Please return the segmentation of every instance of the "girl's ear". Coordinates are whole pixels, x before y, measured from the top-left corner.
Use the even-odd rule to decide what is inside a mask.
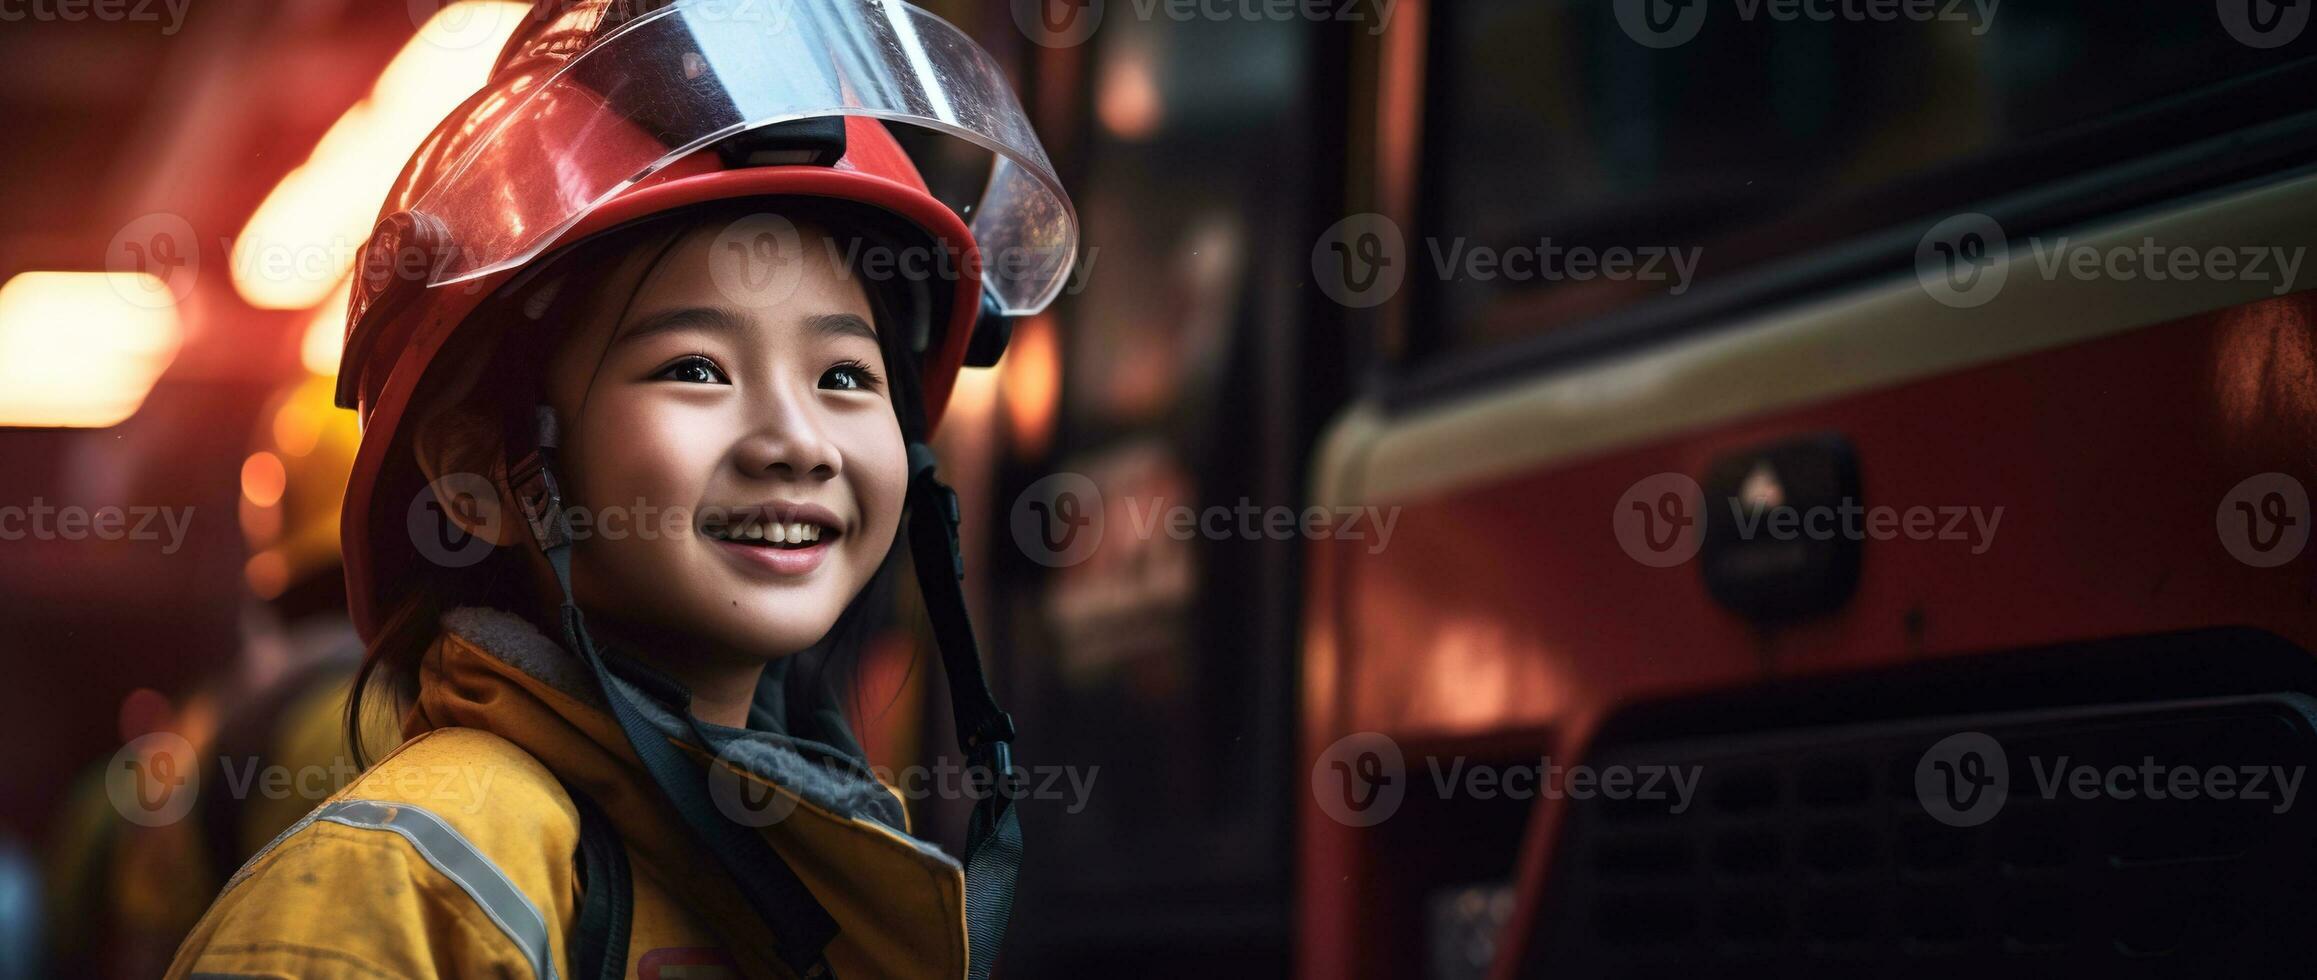
[[[462,406],[431,414],[414,430],[411,449],[441,510],[466,533],[501,547],[515,545],[528,533],[515,502],[506,487],[503,438],[496,421]]]

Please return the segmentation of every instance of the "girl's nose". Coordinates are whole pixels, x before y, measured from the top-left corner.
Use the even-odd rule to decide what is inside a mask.
[[[753,401],[751,426],[736,449],[736,462],[749,477],[767,476],[795,480],[826,480],[838,475],[842,455],[813,410],[814,402],[809,392],[777,392]]]

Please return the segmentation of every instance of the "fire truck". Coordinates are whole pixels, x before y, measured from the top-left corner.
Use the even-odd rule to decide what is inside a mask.
[[[1299,644],[1293,940],[1300,977],[1779,975],[2241,975],[2298,965],[2311,924],[2311,808],[2293,782],[2317,753],[2317,555],[2306,552],[2317,418],[2317,303],[2298,264],[2317,231],[2317,67],[2304,9],[2266,3],[2052,3],[1891,8],[1480,0],[1408,4],[1389,30],[1355,47],[1347,214],[1364,215],[1313,255],[1315,285],[1342,293],[1373,368],[1314,445],[1308,503],[1397,510],[1390,546],[1322,536],[1305,543]]]

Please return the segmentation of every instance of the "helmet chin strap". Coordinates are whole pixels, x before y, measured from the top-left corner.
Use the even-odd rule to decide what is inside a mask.
[[[957,534],[961,515],[956,493],[936,477],[936,456],[928,444],[910,441],[909,529],[912,557],[942,658],[960,748],[967,757],[970,787],[986,779],[991,791],[977,801],[968,822],[966,863],[967,913],[972,980],[986,979],[1005,935],[1023,850],[1022,832],[1015,802],[1022,792],[1022,774],[1012,763],[1010,744],[1015,737],[1013,720],[999,708],[988,688],[963,593],[963,561]]]
[[[776,939],[778,956],[801,977],[829,976],[825,950],[838,931],[835,921],[760,834],[724,816],[709,797],[703,770],[648,721],[613,678],[612,667],[591,639],[573,595],[571,577],[572,534],[555,468],[559,429],[554,411],[544,405],[534,408],[533,444],[508,470],[508,481],[536,544],[549,563],[561,593],[560,621],[566,645],[587,664],[641,763],[696,837],[715,856]],[[1022,834],[1015,802],[1022,793],[1022,775],[1012,764],[1013,721],[996,703],[985,678],[962,589],[963,561],[957,533],[961,515],[956,493],[937,478],[935,453],[923,442],[911,440],[909,450],[908,525],[912,555],[947,677],[960,747],[968,758],[969,787],[988,786],[969,817],[965,866],[970,978],[987,980],[1008,923],[1022,851]],[[690,712],[690,691],[638,663],[621,662],[622,678],[674,706],[704,750],[714,754],[721,746]]]

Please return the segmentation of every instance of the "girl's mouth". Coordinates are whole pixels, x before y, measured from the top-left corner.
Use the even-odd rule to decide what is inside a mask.
[[[766,521],[749,521],[725,527],[705,529],[707,536],[714,540],[719,551],[751,570],[782,576],[805,575],[818,567],[842,532],[833,526],[807,521],[772,522]]]
[[[709,536],[731,544],[769,547],[786,550],[804,550],[837,537],[840,533],[835,528],[809,522],[751,522],[724,528],[709,529]]]

